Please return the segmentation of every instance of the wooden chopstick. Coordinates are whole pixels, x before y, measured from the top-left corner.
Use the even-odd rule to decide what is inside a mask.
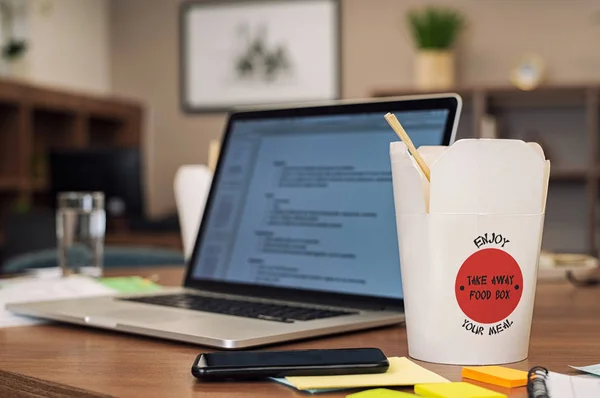
[[[416,149],[413,143],[404,129],[394,114],[388,112],[384,117],[388,123],[398,136],[404,143],[407,147],[421,169],[427,180],[430,181],[430,170],[428,166]]]

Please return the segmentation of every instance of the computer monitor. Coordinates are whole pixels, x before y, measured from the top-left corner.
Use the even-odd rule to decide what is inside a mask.
[[[56,207],[56,196],[59,192],[72,191],[99,191],[104,192],[107,212],[107,216],[118,216],[133,219],[143,218],[145,214],[143,200],[141,177],[141,157],[139,148],[88,148],[84,149],[63,149],[50,151],[49,158],[50,191]]]

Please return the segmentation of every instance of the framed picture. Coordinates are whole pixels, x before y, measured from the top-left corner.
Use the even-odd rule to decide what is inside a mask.
[[[180,14],[181,100],[183,109],[188,112],[228,111],[237,106],[264,105],[337,99],[340,95],[340,64],[339,0],[264,0],[260,1],[205,1],[183,2]]]

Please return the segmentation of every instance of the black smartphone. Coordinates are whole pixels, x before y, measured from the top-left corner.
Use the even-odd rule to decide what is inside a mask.
[[[279,351],[243,351],[204,353],[198,355],[192,367],[192,375],[201,380],[245,380],[272,377],[329,375],[379,373],[383,373],[387,371],[389,363],[382,351],[376,348],[357,348],[353,349],[323,349]]]

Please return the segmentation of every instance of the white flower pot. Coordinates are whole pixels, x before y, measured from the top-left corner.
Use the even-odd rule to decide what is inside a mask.
[[[455,76],[454,53],[450,50],[420,50],[417,54],[415,61],[415,68],[416,88],[423,90],[443,90],[453,88],[455,81]]]

